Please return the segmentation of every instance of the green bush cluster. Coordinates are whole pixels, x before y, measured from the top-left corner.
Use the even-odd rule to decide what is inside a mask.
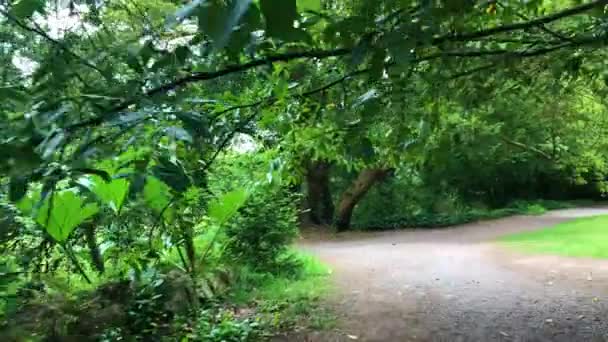
[[[0,284],[0,293],[10,298],[10,305],[1,304],[0,309],[4,323],[0,327],[2,336],[48,336],[71,337],[86,336],[104,341],[125,340],[240,341],[258,341],[261,335],[283,328],[285,324],[267,319],[267,305],[262,305],[269,293],[256,293],[250,289],[239,301],[231,293],[246,286],[267,287],[279,282],[286,287],[309,276],[305,271],[307,262],[288,250],[297,235],[299,195],[268,174],[269,157],[264,152],[255,155],[226,153],[219,158],[202,187],[190,187],[171,205],[172,190],[158,179],[148,178],[142,194],[135,197],[132,202],[123,201],[127,194],[128,182],[106,182],[100,179],[86,185],[94,188],[94,195],[103,198],[99,203],[105,219],[96,219],[96,252],[104,263],[100,269],[90,257],[91,251],[84,241],[86,236],[82,227],[74,224],[70,239],[80,270],[63,257],[61,246],[48,245],[48,260],[61,260],[53,266],[49,275],[34,281],[21,273],[19,264],[9,251],[0,260],[0,271],[7,276],[15,272],[15,276]],[[9,214],[3,220],[16,227],[0,232],[0,240],[14,239],[9,233],[24,231],[19,242],[30,248],[38,248],[44,232],[44,218],[26,225],[25,214],[3,201],[0,210]],[[293,307],[287,294],[287,302],[272,314],[283,320],[281,312]],[[79,195],[76,199],[85,198],[86,191],[69,190],[58,194]],[[187,237],[192,239],[194,260],[189,256]],[[307,296],[298,299],[298,305],[308,305]],[[29,317],[40,317],[35,325],[29,324]],[[285,314],[285,319],[292,319],[296,314]],[[106,202],[112,203],[113,207],[102,207]],[[67,214],[57,210],[54,215]],[[64,199],[57,194],[55,201]],[[88,275],[89,285],[82,274]]]
[[[226,227],[225,232],[227,238],[226,249],[226,255],[237,263],[252,266],[257,269],[263,271],[271,270],[277,266],[278,258],[288,247],[297,235],[298,218],[296,201],[298,196],[291,193],[286,188],[266,186],[251,194],[247,201],[236,216]]]
[[[354,228],[367,230],[382,229],[415,228],[438,228],[451,226],[483,220],[495,219],[515,215],[537,215],[542,214],[549,210],[565,208],[569,208],[573,206],[572,202],[548,201],[539,200],[537,201],[516,201],[503,208],[493,209],[484,209],[469,207],[463,207],[456,211],[446,212],[428,212],[422,211],[414,215],[402,214],[396,214],[380,218],[364,218],[354,224]]]

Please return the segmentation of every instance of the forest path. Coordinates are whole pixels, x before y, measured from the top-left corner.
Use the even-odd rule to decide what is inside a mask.
[[[290,341],[567,341],[608,341],[608,261],[541,256],[519,255],[511,252],[493,242],[498,237],[513,233],[538,229],[578,217],[608,214],[608,208],[581,208],[553,211],[541,216],[518,216],[436,230],[410,230],[374,233],[351,233],[328,239],[309,237],[302,242],[302,248],[315,254],[332,266],[338,291],[333,303],[340,314],[339,329],[331,332],[309,333],[305,336],[289,337]]]

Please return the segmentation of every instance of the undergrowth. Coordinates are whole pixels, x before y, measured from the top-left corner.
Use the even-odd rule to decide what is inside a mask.
[[[408,228],[438,228],[468,223],[477,221],[495,219],[516,215],[539,215],[543,214],[549,210],[572,208],[580,205],[589,204],[589,202],[573,201],[534,200],[536,201],[516,201],[503,208],[490,209],[488,208],[477,208],[470,206],[464,206],[445,212],[439,212],[423,211],[412,214],[410,213],[397,213],[383,217],[368,218],[354,223],[354,228],[362,230],[374,230]]]
[[[19,293],[21,303],[28,303],[20,308],[19,302],[13,303],[13,309],[3,305],[3,313],[12,312],[0,329],[1,340],[16,341],[35,340],[43,336],[50,338],[54,335],[58,338],[91,339],[102,341],[130,340],[137,341],[197,341],[222,342],[263,341],[276,334],[301,329],[324,329],[333,327],[334,319],[330,311],[322,307],[320,301],[332,291],[328,279],[331,271],[314,257],[291,249],[280,255],[276,263],[276,269],[263,271],[247,266],[232,270],[224,284],[212,276],[216,270],[208,270],[194,281],[185,273],[177,269],[166,269],[156,274],[145,273],[139,281],[112,282],[103,277],[94,278],[94,284],[88,284],[78,277],[65,273],[57,274],[41,283],[44,288],[35,288],[36,284],[22,284],[21,289],[32,288],[29,294]]]

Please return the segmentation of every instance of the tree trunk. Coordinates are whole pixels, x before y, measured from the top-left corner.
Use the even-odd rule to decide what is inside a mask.
[[[339,232],[350,228],[351,219],[354,208],[376,182],[382,181],[390,174],[391,170],[387,169],[377,169],[366,169],[360,172],[357,178],[342,195],[338,207],[336,216],[335,225]]]
[[[313,223],[318,224],[331,224],[334,213],[334,206],[330,189],[330,174],[331,164],[324,161],[316,161],[310,163],[307,167],[307,172],[306,176],[308,193],[307,194],[307,199],[310,211],[310,218]]]

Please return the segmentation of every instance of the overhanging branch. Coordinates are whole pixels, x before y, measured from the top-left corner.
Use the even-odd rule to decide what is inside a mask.
[[[193,83],[210,80],[252,69],[261,66],[279,62],[287,62],[293,60],[307,58],[323,58],[344,56],[350,53],[351,49],[342,48],[331,50],[316,50],[273,55],[253,60],[247,63],[231,65],[221,70],[208,72],[198,72],[165,84],[147,91],[143,95],[144,98],[160,95],[187,85]],[[71,125],[66,128],[69,133],[85,127],[97,126],[121,112],[136,102],[136,100],[132,99],[121,103],[109,110],[105,114]]]
[[[340,57],[353,53],[353,48],[340,48],[331,50],[315,50],[299,52],[292,52],[268,56],[256,59],[246,63],[230,65],[221,70],[205,72],[197,72],[169,82],[145,92],[140,96],[145,98],[163,94],[194,83],[211,80],[232,74],[242,72],[262,66],[279,62],[286,62],[299,59],[312,58],[322,59],[332,57]],[[432,40],[432,45],[439,45],[445,42],[460,42],[480,39],[501,33],[519,30],[546,24],[571,16],[576,15],[597,7],[607,4],[608,0],[597,0],[577,6],[535,19],[519,23],[502,25],[492,28],[466,33],[443,35]],[[598,37],[589,40],[559,44],[537,49],[523,51],[491,50],[442,52],[421,57],[416,62],[444,57],[478,57],[490,55],[512,55],[516,57],[530,57],[552,52],[566,47],[575,46],[598,41]],[[73,132],[86,127],[98,126],[136,103],[138,98],[133,98],[125,101],[106,111],[106,113],[71,125],[66,128],[68,132]]]
[[[549,15],[518,23],[501,25],[491,28],[468,33],[450,34],[437,37],[433,40],[433,44],[440,44],[446,42],[460,42],[479,39],[501,33],[520,30],[543,25],[560,20],[564,18],[583,13],[592,9],[607,5],[608,4],[608,0],[596,0],[588,3],[566,9]]]

